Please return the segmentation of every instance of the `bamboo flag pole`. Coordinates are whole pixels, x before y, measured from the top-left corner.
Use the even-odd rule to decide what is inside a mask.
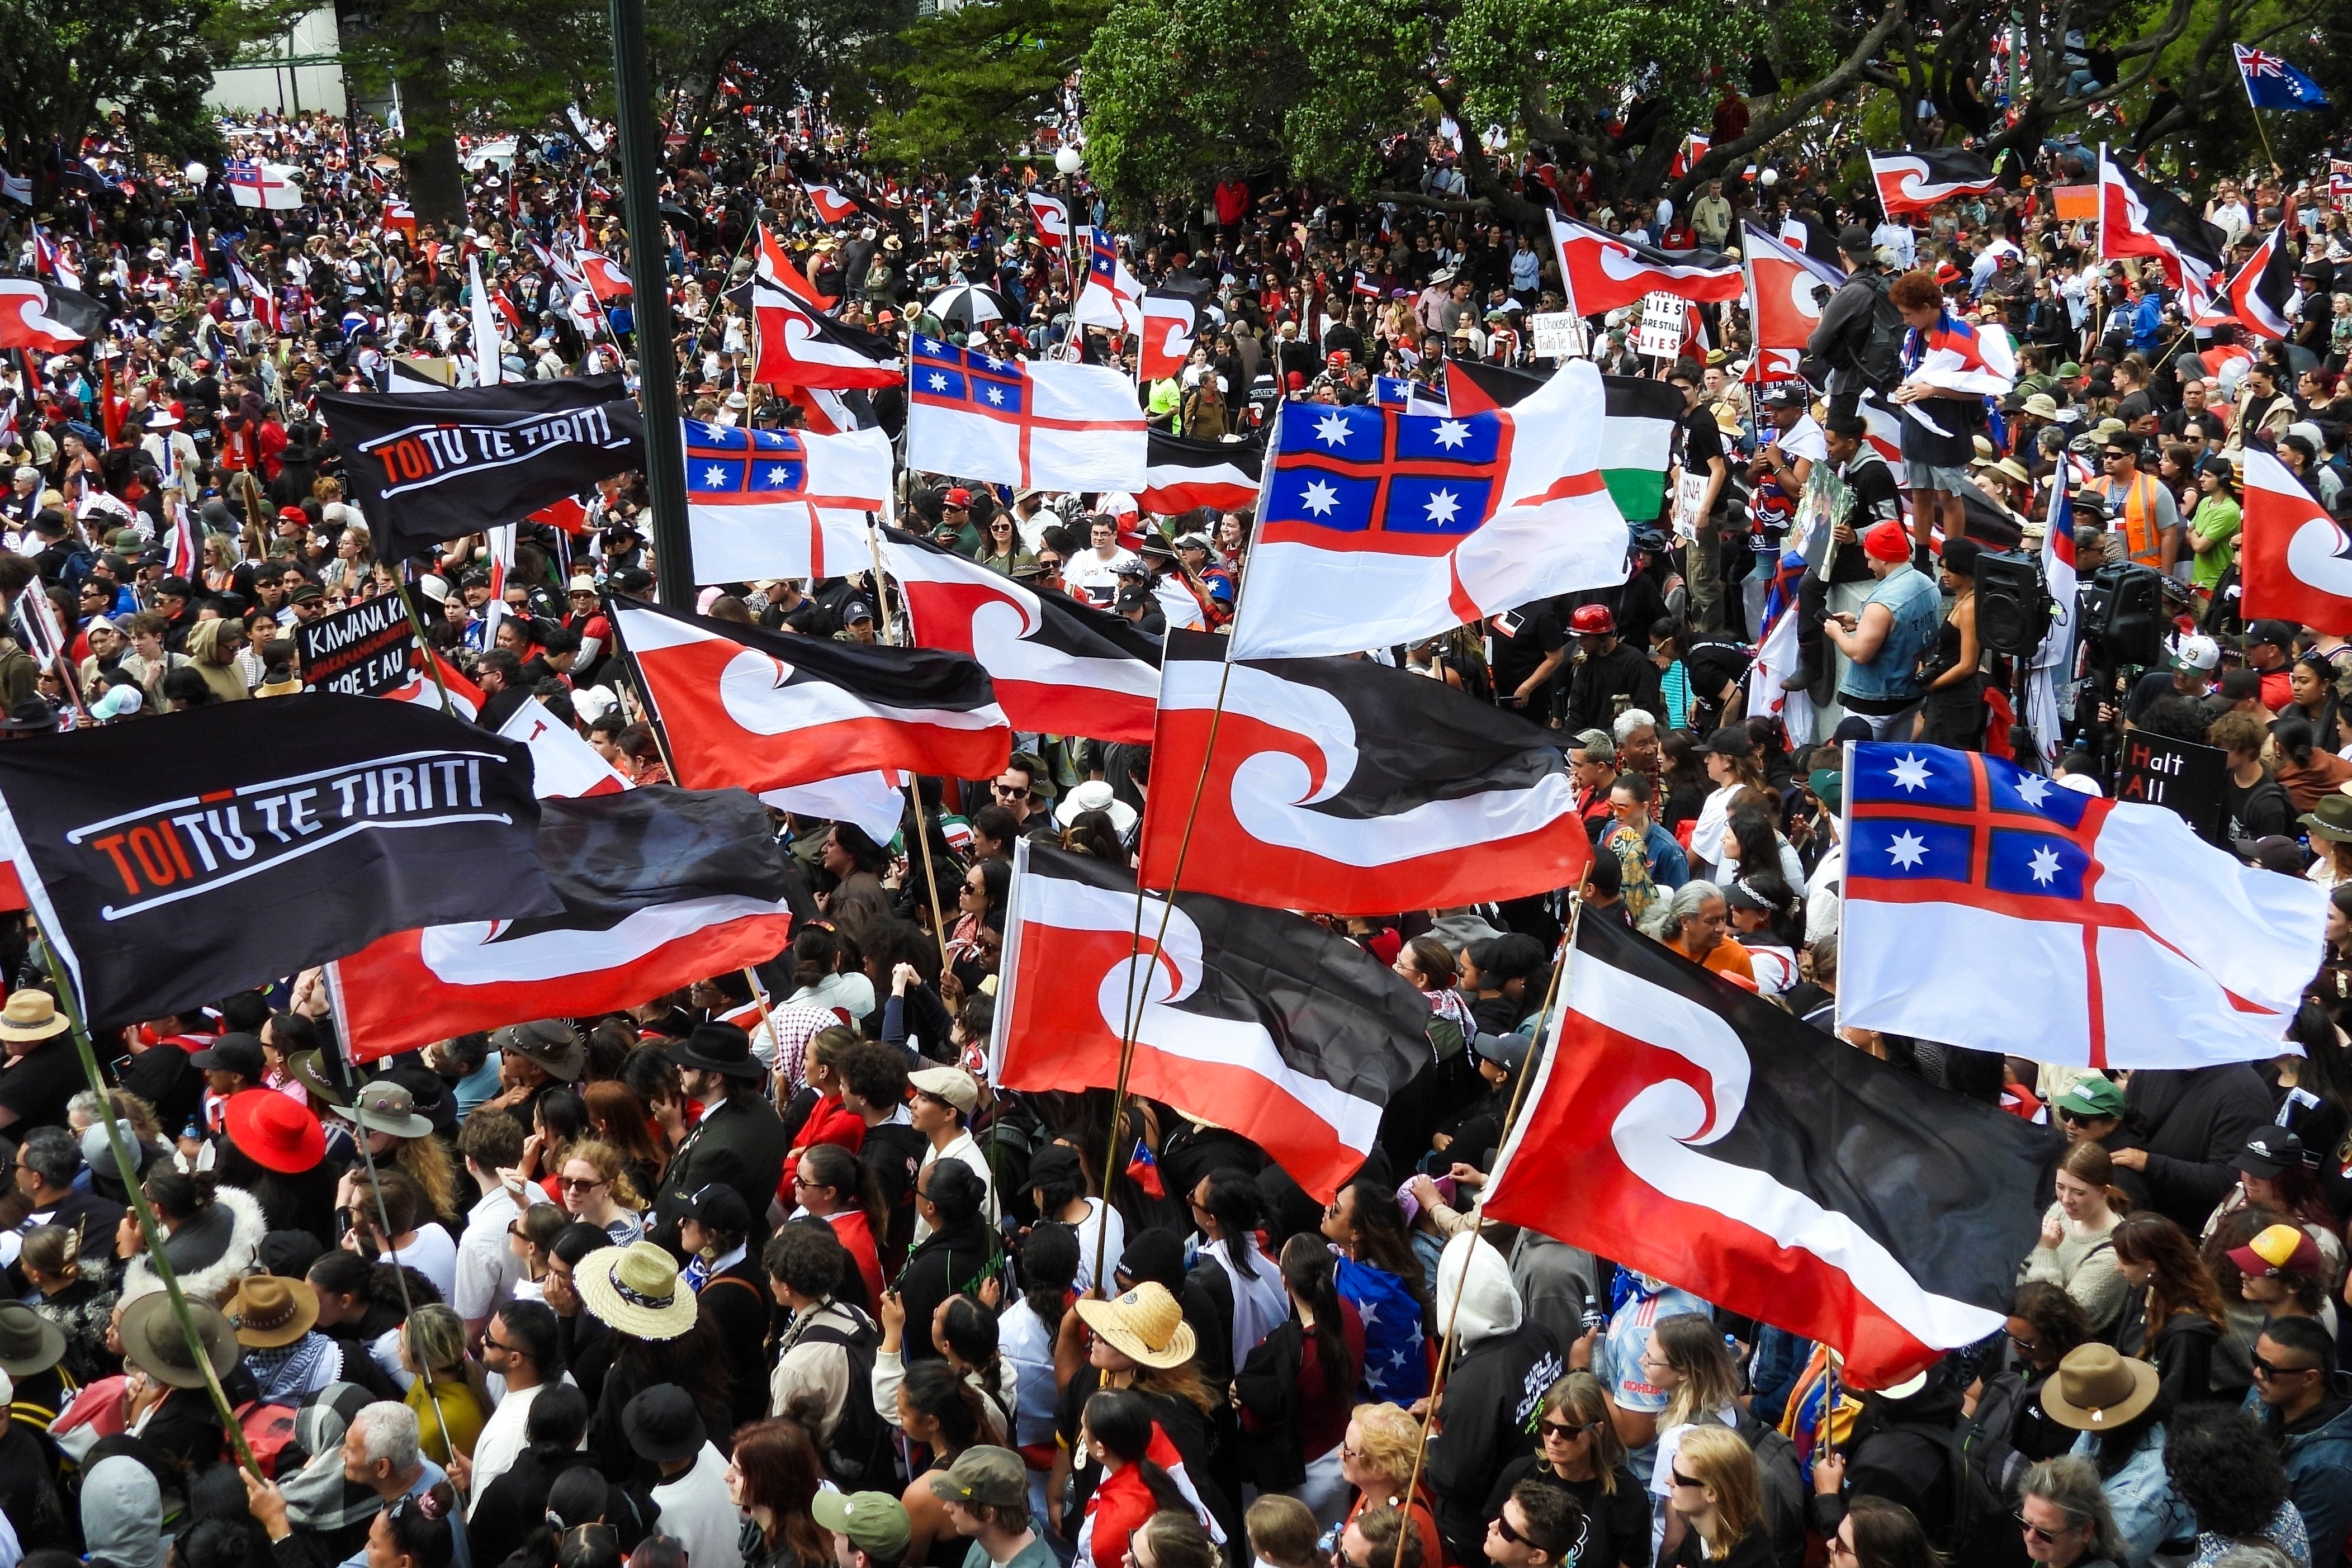
[[[1482,1235],[1486,1217],[1483,1199],[1475,1205],[1470,1239],[1444,1319],[1439,1356],[1427,1405],[1423,1416],[1402,1505],[1408,1515],[1424,1467],[1427,1447],[1438,1410],[1457,1331],[1459,1307],[1475,1250]],[[1576,936],[1584,905],[1580,894],[1571,892],[1570,919],[1559,961],[1555,965],[1543,1008],[1549,1050],[1558,1051],[1562,1016],[1557,1006],[1569,971],[1574,961]],[[1518,1072],[1503,1125],[1507,1141],[1515,1125],[1528,1083],[1536,1074],[1532,1052]],[[1405,1536],[1402,1532],[1390,1568],[1401,1568]]]

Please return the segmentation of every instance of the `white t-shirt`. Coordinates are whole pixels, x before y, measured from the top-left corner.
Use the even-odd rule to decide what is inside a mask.
[[[446,1301],[454,1295],[457,1257],[457,1245],[447,1230],[436,1221],[419,1225],[408,1247],[397,1249],[387,1249],[383,1260],[412,1267],[435,1285]]]
[[[1110,560],[1103,560],[1091,547],[1071,557],[1063,569],[1063,578],[1066,590],[1073,595],[1099,607],[1107,607],[1116,600],[1118,589],[1118,575],[1121,570],[1138,564],[1139,557],[1123,548],[1116,549]]]
[[[729,1462],[717,1448],[706,1442],[693,1467],[652,1490],[651,1495],[659,1509],[662,1531],[677,1539],[687,1551],[688,1563],[725,1564],[740,1559],[740,1512],[729,1495],[724,1475]]]

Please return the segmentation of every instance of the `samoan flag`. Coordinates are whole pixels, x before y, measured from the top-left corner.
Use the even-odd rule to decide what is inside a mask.
[[[2232,44],[2233,52],[2252,108],[2279,110],[2323,110],[2331,107],[2324,89],[2314,79],[2280,57],[2240,44]]]
[[[2274,1057],[2321,952],[2326,895],[2305,879],[2263,872],[2199,839],[2184,819],[2165,806],[2084,796],[1996,758],[1932,746],[1874,742],[1850,746],[1846,770],[1845,897],[1838,992],[1845,1024],[1996,1052],[2032,1038],[2042,1060],[2073,1065],[2188,1068]],[[1920,982],[1919,954],[1968,952],[1978,973],[2002,977],[1999,987]]]
[[[1364,1371],[1360,1388],[1366,1402],[1410,1405],[1428,1393],[1429,1375],[1419,1301],[1398,1275],[1340,1255],[1336,1258],[1335,1284],[1339,1293],[1357,1307],[1365,1333]]]

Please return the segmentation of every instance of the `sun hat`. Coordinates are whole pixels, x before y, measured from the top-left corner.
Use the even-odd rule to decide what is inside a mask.
[[[934,1471],[927,1478],[933,1496],[943,1501],[987,1507],[1011,1507],[1024,1504],[1027,1498],[1026,1467],[1020,1454],[1000,1447],[978,1445],[961,1450],[945,1472]]]
[[[66,1353],[66,1340],[61,1329],[23,1302],[0,1302],[0,1370],[14,1377],[30,1376],[55,1367]]]
[[[2037,392],[2026,397],[2022,412],[2030,416],[2045,420],[2054,420],[2058,413],[2058,406],[2054,399],[2048,392]]]
[[[296,1176],[315,1168],[325,1156],[326,1138],[318,1119],[289,1095],[265,1087],[244,1090],[228,1097],[223,1109],[223,1122],[232,1145],[268,1170]]]
[[[2160,1376],[2153,1363],[2121,1356],[2113,1347],[2095,1343],[2078,1346],[2063,1357],[2056,1375],[2044,1384],[2041,1398],[2045,1412],[2059,1424],[2079,1431],[2103,1432],[2119,1428],[2145,1412],[2157,1396]]]
[[[1098,810],[1109,813],[1115,831],[1123,836],[1133,829],[1139,816],[1134,808],[1117,799],[1109,783],[1100,780],[1090,780],[1075,786],[1054,810],[1054,818],[1058,825],[1067,829],[1080,812]]]
[[[1181,1365],[1194,1355],[1196,1338],[1176,1301],[1164,1285],[1147,1281],[1108,1301],[1082,1300],[1075,1307],[1085,1324],[1123,1354],[1142,1365],[1165,1369]]]
[[[668,1340],[688,1333],[697,1322],[697,1296],[682,1283],[673,1257],[658,1244],[642,1240],[629,1246],[601,1249],[583,1257],[573,1270],[576,1291],[594,1316],[625,1334],[646,1340]]]
[[[314,1049],[295,1053],[288,1058],[286,1063],[286,1074],[302,1087],[314,1099],[339,1112],[351,1103],[351,1088],[327,1078],[322,1051]]]
[[[2073,1112],[2079,1115],[2121,1117],[2126,1109],[2124,1092],[2115,1082],[2102,1076],[2092,1075],[2084,1078],[2057,1096],[2053,1103],[2054,1109]]]
[[[568,1082],[575,1082],[585,1069],[585,1050],[568,1024],[555,1019],[542,1019],[502,1028],[492,1034],[490,1044],[502,1053],[510,1052],[544,1069],[550,1075]]]
[[[222,1307],[234,1327],[237,1343],[249,1348],[274,1348],[291,1344],[315,1326],[320,1306],[317,1292],[307,1281],[264,1274],[246,1277]]]
[[[2245,1245],[2227,1251],[2228,1259],[2248,1276],[2273,1277],[2288,1274],[2310,1277],[2321,1276],[2325,1269],[2322,1254],[2311,1236],[2299,1226],[2283,1223],[2266,1228]]]
[[[70,1020],[57,1009],[54,999],[47,992],[29,988],[12,992],[0,1014],[0,1040],[25,1041],[45,1040],[67,1031]]]
[[[2338,791],[2332,791],[2318,800],[2311,811],[2302,815],[2297,821],[2308,829],[2313,837],[2343,842],[2352,842],[2352,798]]]
[[[337,1115],[367,1130],[406,1138],[427,1136],[434,1131],[430,1119],[417,1113],[414,1097],[407,1086],[389,1081],[377,1081],[362,1086],[351,1107],[336,1109]]]
[[[194,1359],[173,1313],[168,1294],[159,1291],[140,1297],[125,1308],[118,1329],[127,1362],[152,1377],[173,1387],[195,1388],[205,1385],[204,1367]],[[239,1360],[239,1347],[226,1317],[210,1302],[191,1299],[185,1304],[205,1356],[216,1376],[226,1376]]]
[[[709,1021],[697,1025],[686,1039],[669,1047],[666,1055],[673,1064],[721,1073],[727,1076],[755,1080],[765,1077],[769,1068],[751,1052],[748,1033],[738,1026],[718,1021]]]
[[[696,1458],[709,1438],[692,1396],[679,1385],[664,1383],[644,1388],[626,1403],[621,1419],[634,1452],[659,1463],[673,1463]]]
[[[964,1114],[970,1114],[976,1109],[978,1099],[977,1086],[971,1075],[956,1067],[938,1064],[908,1073],[908,1082],[912,1089],[950,1104]]]

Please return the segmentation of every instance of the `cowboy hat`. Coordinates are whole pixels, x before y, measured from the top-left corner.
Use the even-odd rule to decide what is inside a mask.
[[[510,1052],[541,1067],[551,1076],[568,1082],[578,1080],[585,1067],[585,1050],[567,1024],[556,1019],[543,1019],[501,1028],[491,1036],[491,1045],[502,1053]]]
[[[204,1387],[206,1378],[173,1317],[169,1295],[160,1291],[140,1297],[124,1310],[118,1330],[128,1362],[152,1378],[176,1388]],[[239,1360],[239,1347],[226,1318],[216,1307],[199,1299],[186,1301],[188,1317],[215,1376],[226,1376]]]
[[[624,1334],[654,1341],[673,1339],[691,1330],[697,1320],[697,1297],[681,1282],[673,1257],[657,1243],[640,1241],[626,1247],[610,1247],[589,1253],[573,1268],[574,1289],[592,1313]]]
[[[66,1031],[70,1027],[68,1018],[58,1011],[53,998],[46,992],[31,988],[12,992],[0,1014],[0,1040],[25,1041],[45,1040]]]
[[[257,1274],[241,1281],[222,1309],[234,1326],[237,1344],[251,1348],[277,1348],[293,1343],[315,1326],[320,1307],[316,1290],[305,1281]]]
[[[57,1325],[19,1301],[0,1302],[0,1370],[14,1377],[26,1377],[50,1369],[62,1359],[66,1347],[66,1337]]]
[[[315,1049],[295,1053],[286,1060],[286,1074],[299,1084],[314,1099],[326,1104],[330,1109],[340,1111],[351,1104],[351,1090],[348,1085],[330,1080],[326,1075],[323,1051]]]
[[[2334,791],[2321,797],[2311,810],[2299,818],[2299,822],[2307,828],[2313,837],[2341,842],[2352,842],[2352,796]]]
[[[1110,1344],[1141,1365],[1173,1369],[1192,1358],[1196,1346],[1194,1332],[1183,1319],[1181,1308],[1164,1285],[1149,1280],[1108,1301],[1084,1300],[1076,1304],[1082,1321]]]
[[[2045,1412],[2057,1423],[2078,1431],[2102,1432],[2118,1429],[2146,1411],[2158,1395],[2160,1375],[2152,1363],[2119,1355],[2113,1347],[2094,1343],[2076,1347],[2062,1359],[2056,1375],[2044,1384],[2041,1396]]]
[[[315,1168],[326,1155],[326,1137],[316,1117],[289,1096],[270,1088],[253,1088],[229,1095],[223,1107],[223,1124],[234,1146],[268,1170],[296,1176]]]
[[[362,1086],[352,1106],[335,1108],[340,1117],[367,1130],[406,1138],[428,1136],[434,1130],[430,1120],[417,1113],[412,1092],[405,1085],[387,1081],[378,1081]]]
[[[677,1065],[718,1072],[730,1077],[756,1080],[765,1077],[768,1068],[751,1052],[748,1034],[740,1027],[712,1020],[696,1026],[686,1039],[667,1048],[667,1058]]]

